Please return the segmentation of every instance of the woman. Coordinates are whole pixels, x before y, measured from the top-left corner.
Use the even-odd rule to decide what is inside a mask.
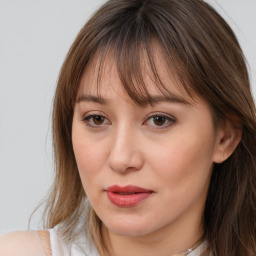
[[[256,255],[256,228],[255,223],[256,205],[256,126],[255,107],[252,96],[244,57],[234,34],[225,21],[207,4],[200,0],[111,0],[101,7],[79,33],[68,54],[61,71],[55,96],[53,116],[53,135],[56,163],[56,178],[45,209],[46,226],[45,231],[13,233],[0,238],[0,255],[109,255],[116,256],[135,255],[187,255],[191,256],[206,255]]]

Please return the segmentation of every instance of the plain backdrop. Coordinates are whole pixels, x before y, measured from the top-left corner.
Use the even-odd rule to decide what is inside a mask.
[[[53,96],[59,71],[66,54],[77,33],[96,8],[102,4],[104,0],[14,0],[0,0],[0,233],[14,230],[27,229],[30,215],[48,191],[53,178],[53,166],[51,140],[51,112]],[[248,61],[254,95],[256,95],[256,34],[255,30],[256,24],[256,0],[208,0],[228,22],[236,33]],[[31,223],[31,229],[38,228],[41,211],[39,210]]]

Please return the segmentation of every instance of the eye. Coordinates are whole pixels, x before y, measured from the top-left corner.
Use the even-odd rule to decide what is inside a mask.
[[[108,122],[107,118],[101,115],[89,115],[85,117],[84,116],[83,120],[86,124],[87,125],[91,127],[97,128],[104,125]]]
[[[146,120],[146,122],[147,124],[152,126],[154,127],[165,128],[171,125],[177,121],[172,117],[171,117],[164,115],[154,115],[150,117]]]
[[[162,116],[156,116],[154,117],[153,118],[153,123],[158,126],[161,126],[165,124],[166,120],[166,118]]]

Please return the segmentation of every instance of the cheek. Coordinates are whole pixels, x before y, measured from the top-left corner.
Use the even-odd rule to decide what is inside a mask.
[[[98,200],[100,190],[95,190],[95,188],[99,188],[103,186],[100,182],[100,172],[103,168],[104,162],[103,156],[102,147],[97,144],[86,142],[78,142],[74,139],[73,146],[76,160],[78,168],[79,173],[83,187],[88,199],[91,203],[99,201]]]
[[[212,165],[212,144],[210,143],[204,144],[205,139],[202,134],[201,139],[188,137],[183,132],[182,136],[173,138],[172,142],[165,145],[155,156],[151,155],[150,169],[155,171],[154,181],[161,186],[158,187],[167,209],[175,215],[181,215],[184,210],[194,206],[200,209],[204,203],[205,198],[207,194],[211,175]],[[158,208],[160,212],[162,206],[160,204]],[[197,210],[194,211],[196,214]]]
[[[92,137],[88,134],[85,135],[84,128],[77,125],[73,125],[72,134],[72,138],[73,148],[78,168],[81,179],[85,190],[95,183],[100,172],[103,168],[106,161],[106,146],[104,146],[104,142],[101,142],[90,139]]]
[[[104,167],[106,160],[105,161],[104,147],[97,145],[91,145],[87,143],[80,143],[74,145],[74,150],[79,173],[85,190],[90,184],[94,184],[97,180],[97,176],[100,175],[100,171],[105,168]]]
[[[153,155],[148,152],[152,170],[157,170],[159,178],[164,180],[174,188],[180,188],[185,187],[190,184],[200,185],[199,183],[207,180],[210,174],[212,163],[213,165],[212,159],[214,148],[214,141],[211,130],[207,129],[205,133],[199,133],[195,130],[190,129],[189,131],[184,130],[176,134],[170,139],[160,146],[154,155]]]
[[[80,143],[74,143],[73,146],[76,159],[79,170],[85,170],[92,173],[96,171],[97,170],[97,166],[101,164],[102,160],[102,151],[100,145],[96,146],[92,144],[88,143],[82,143],[78,142]]]

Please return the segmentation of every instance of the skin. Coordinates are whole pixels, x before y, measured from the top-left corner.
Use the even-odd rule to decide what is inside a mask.
[[[91,95],[98,97],[96,90],[97,76],[94,65],[89,66],[83,74],[78,95],[79,101],[75,104],[72,131],[72,138],[74,151],[83,186],[90,202],[96,213],[103,222],[103,238],[112,255],[124,256],[129,255],[171,255],[191,247],[203,235],[203,228],[201,224],[202,216],[214,162],[222,162],[231,154],[233,149],[231,129],[225,127],[215,128],[210,107],[205,100],[196,95],[193,101],[188,97],[179,84],[172,78],[159,57],[156,61],[162,79],[182,102],[158,102],[152,106],[148,105],[143,107],[136,105],[123,90],[115,66],[110,58],[105,61],[103,76],[100,83],[100,96],[107,100],[104,104],[91,99]],[[134,185],[154,191],[152,195],[135,206],[126,208],[119,207],[111,203],[107,196],[105,189],[113,185]],[[145,79],[150,95],[161,96],[150,74],[145,74]],[[161,126],[153,120],[152,116],[167,116]],[[103,116],[97,120],[89,115]]]
[[[144,256],[168,256],[184,250],[192,246],[203,235],[203,229],[201,221],[211,175],[214,163],[220,163],[226,160],[233,152],[240,141],[242,130],[236,117],[231,115],[216,128],[213,124],[211,108],[205,100],[195,94],[192,101],[172,76],[170,70],[166,70],[161,53],[156,50],[156,63],[161,79],[172,91],[173,102],[162,101],[142,107],[135,105],[123,90],[111,57],[107,58],[100,86],[100,94],[102,98],[109,99],[103,104],[84,96],[93,95],[98,96],[95,89],[97,80],[97,59],[84,71],[78,96],[79,101],[75,104],[72,132],[73,147],[79,171],[84,188],[93,208],[103,223],[102,228],[103,240],[111,256],[139,255]],[[32,231],[8,233],[0,236],[0,255],[45,255],[44,250],[37,233]],[[115,184],[122,186],[129,185],[134,185],[154,191],[152,195],[135,206],[126,208],[120,208],[110,202],[104,189]],[[163,96],[158,90],[150,73],[145,65],[145,82],[151,95]],[[102,119],[84,118],[91,114],[99,115],[106,117],[101,124]],[[154,122],[152,116],[168,116],[160,122]]]

